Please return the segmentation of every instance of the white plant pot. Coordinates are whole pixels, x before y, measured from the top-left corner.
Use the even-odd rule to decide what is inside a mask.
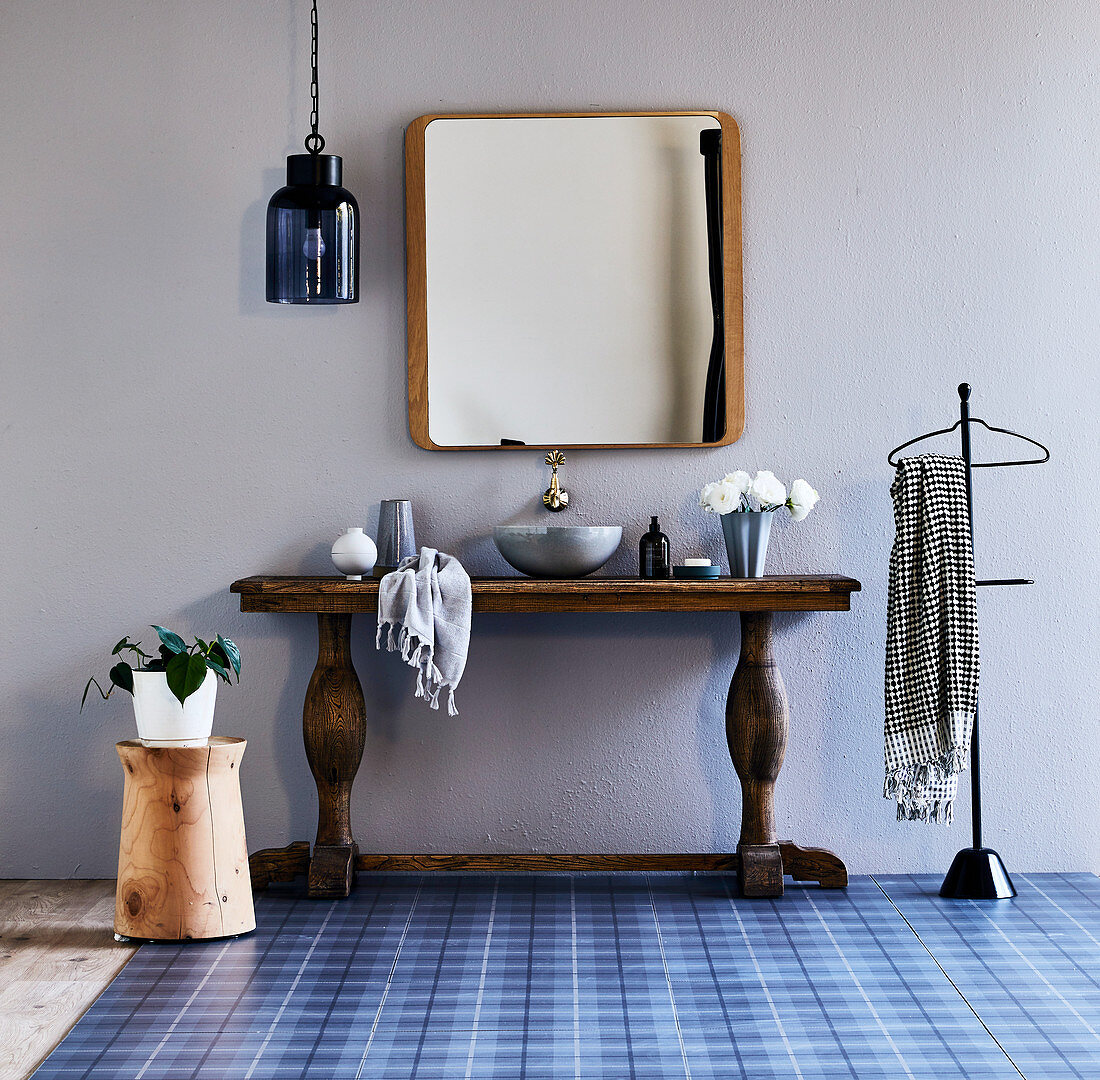
[[[175,747],[205,746],[212,732],[218,676],[209,669],[202,685],[181,704],[168,687],[166,673],[134,671],[134,709],[139,739],[147,745]]]

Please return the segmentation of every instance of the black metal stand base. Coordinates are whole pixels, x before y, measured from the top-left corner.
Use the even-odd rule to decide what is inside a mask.
[[[941,897],[956,899],[984,900],[1005,899],[1016,897],[1017,893],[998,853],[988,848],[965,848],[957,853],[939,891]]]

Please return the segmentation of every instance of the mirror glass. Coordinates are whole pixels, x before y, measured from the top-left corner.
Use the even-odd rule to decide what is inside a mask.
[[[740,435],[743,394],[741,368],[739,170],[736,127],[723,114],[422,118],[409,132],[410,421],[419,445],[440,447],[722,444]]]

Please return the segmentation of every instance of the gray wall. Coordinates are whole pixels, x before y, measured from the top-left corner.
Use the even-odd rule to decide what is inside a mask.
[[[974,383],[977,415],[1033,433],[1053,447],[1052,465],[977,477],[979,573],[1036,577],[1036,587],[981,595],[988,837],[1015,869],[1098,868],[1095,509],[1100,118],[1096,108],[1100,12],[1094,3],[694,3],[327,2],[322,5],[322,128],[364,210],[362,303],[342,310],[281,309],[263,302],[263,210],[308,127],[308,4],[150,3],[145,0],[8,0],[1,14],[0,304],[2,308],[0,655],[0,876],[112,874],[122,779],[112,743],[133,733],[128,701],[77,709],[80,689],[117,638],[159,621],[185,632],[223,630],[243,647],[245,683],[220,694],[218,728],[249,738],[243,781],[251,848],[312,836],[316,799],[300,743],[300,707],[316,649],[311,617],[241,615],[226,588],[238,575],[330,571],[327,548],[347,524],[374,526],[380,498],[412,497],[421,540],[458,553],[474,574],[502,568],[485,536],[493,523],[530,510],[547,479],[540,454],[428,453],[412,446],[405,421],[402,128],[420,112],[721,107],[743,128],[747,426],[741,442],[723,451],[574,452],[565,472],[578,521],[623,523],[628,536],[611,570],[631,573],[637,536],[659,511],[678,552],[720,553],[717,523],[695,507],[699,485],[737,466],[808,477],[823,494],[814,515],[773,533],[772,572],[844,571],[864,581],[851,613],[780,617],[777,642],[792,705],[792,739],[780,790],[780,832],[835,847],[856,871],[942,870],[967,837],[966,810],[952,828],[897,823],[881,792],[881,673],[890,513],[886,451],[908,436],[953,421],[959,380]],[[734,845],[740,812],[720,719],[738,636],[731,616],[480,616],[455,721],[413,702],[409,669],[373,650],[369,623],[361,621],[355,650],[371,720],[353,811],[364,850],[708,850]]]

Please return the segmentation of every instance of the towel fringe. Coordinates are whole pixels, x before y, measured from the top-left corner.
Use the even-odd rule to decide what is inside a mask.
[[[920,821],[950,825],[953,819],[953,799],[930,799],[928,793],[929,788],[943,783],[967,768],[969,754],[966,746],[951,747],[936,759],[926,762],[914,763],[896,768],[887,773],[884,782],[883,797],[897,800],[897,820]]]
[[[394,628],[390,626],[390,652],[400,647],[403,661],[417,670],[417,677],[414,697],[425,700],[434,710],[439,708],[439,695],[444,688],[449,689],[448,714],[452,716],[458,716],[457,708],[454,703],[454,688],[445,683],[441,672],[433,658],[434,650],[431,643],[422,641],[406,628],[401,628],[396,643],[393,639]]]
[[[939,799],[928,805],[919,805],[915,803],[898,802],[897,821],[920,821],[928,823],[950,825],[953,820],[953,813],[954,799]]]
[[[383,630],[388,626],[388,630],[386,647],[386,651],[393,652],[398,649],[398,641],[395,637],[397,626],[391,623],[380,623],[376,635],[376,649],[382,649]]]

